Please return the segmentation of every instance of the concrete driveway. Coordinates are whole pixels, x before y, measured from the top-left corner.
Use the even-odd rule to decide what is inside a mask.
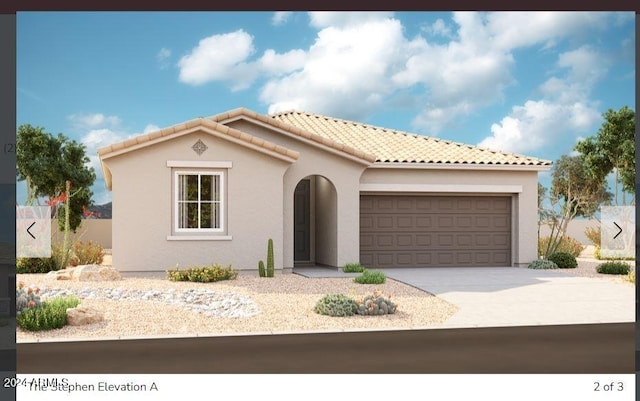
[[[595,323],[634,322],[635,318],[635,286],[628,283],[619,283],[599,278],[579,277],[560,272],[519,268],[500,267],[496,268],[406,268],[382,269],[388,277],[426,291],[460,307],[459,311],[441,327],[485,327]],[[317,268],[312,271],[305,269],[303,275],[319,277],[324,270],[323,276],[340,277],[351,276],[335,270]]]

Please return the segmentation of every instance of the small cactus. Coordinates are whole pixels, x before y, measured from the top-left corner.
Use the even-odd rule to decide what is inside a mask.
[[[266,277],[266,275],[264,263],[261,259],[258,264],[258,269],[260,278],[261,277]]]
[[[379,291],[375,291],[372,295],[368,295],[361,299],[356,300],[356,313],[360,315],[382,315],[395,313],[397,309],[397,305],[388,298],[384,298]]]
[[[266,276],[269,277],[274,277],[274,256],[273,245],[273,241],[270,237],[268,241],[267,259]]]
[[[24,283],[20,282],[16,288],[16,315],[19,315],[23,312],[28,309],[35,308],[41,306],[40,292],[39,288],[25,287]]]

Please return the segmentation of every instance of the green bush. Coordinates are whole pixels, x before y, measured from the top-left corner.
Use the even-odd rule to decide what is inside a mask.
[[[568,253],[564,252],[556,252],[549,256],[547,259],[555,263],[558,267],[562,269],[575,268],[577,267],[577,263],[576,258],[572,255]]]
[[[358,272],[362,272],[366,269],[359,263],[347,263],[343,268],[343,272],[347,273]]]
[[[381,284],[386,281],[386,277],[384,273],[380,271],[372,271],[364,269],[361,275],[354,278],[354,282],[361,284]]]
[[[74,308],[81,303],[76,297],[58,297],[49,301],[43,302],[40,307],[28,309],[15,318],[19,327],[25,330],[32,331],[41,331],[61,328],[65,326],[67,322],[66,310],[69,308]]]
[[[53,245],[52,250],[51,257],[47,258],[17,258],[16,263],[16,272],[19,274],[46,273],[52,271],[56,271],[67,266],[67,262],[69,258],[65,258],[65,254],[63,251],[62,246],[57,245]]]
[[[353,316],[356,312],[357,306],[355,300],[342,294],[328,294],[319,300],[314,307],[314,311],[319,314],[337,317]]]
[[[236,278],[238,274],[235,270],[231,268],[231,265],[224,267],[218,264],[210,266],[191,267],[181,271],[178,266],[173,270],[167,270],[167,278],[172,281],[182,281],[203,282],[203,283],[234,279]]]
[[[539,259],[531,262],[528,266],[529,269],[558,269],[558,268],[557,264],[550,260],[544,259]]]
[[[367,295],[362,299],[356,300],[357,307],[356,312],[360,315],[382,315],[395,313],[397,309],[397,305],[388,298],[383,297],[380,292],[376,291],[371,295]]]
[[[574,257],[578,257],[584,249],[583,245],[572,237],[567,236],[558,239],[559,242],[557,247],[553,253],[562,252],[570,254]],[[538,256],[545,256],[545,252],[549,243],[551,237],[543,237],[538,239]]]
[[[20,315],[23,311],[34,308],[40,307],[42,303],[39,295],[40,291],[39,288],[33,288],[25,286],[23,282],[19,282],[16,288],[16,315]]]
[[[630,271],[630,266],[626,263],[614,261],[609,261],[611,262],[607,262],[600,264],[597,268],[597,272],[603,274],[624,275],[628,275]]]
[[[58,270],[58,267],[55,260],[52,258],[29,258],[21,257],[16,259],[16,273],[21,274],[46,273]]]
[[[92,264],[100,265],[103,261],[104,255],[104,248],[99,244],[89,241],[85,243],[77,241],[72,248],[72,254],[70,264],[74,266]]]

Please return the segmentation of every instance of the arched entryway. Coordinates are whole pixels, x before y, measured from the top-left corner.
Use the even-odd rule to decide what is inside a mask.
[[[300,180],[296,186],[294,193],[294,217],[293,221],[294,257],[294,266],[319,265],[337,266],[337,194],[334,184],[324,176],[316,175],[310,175]]]

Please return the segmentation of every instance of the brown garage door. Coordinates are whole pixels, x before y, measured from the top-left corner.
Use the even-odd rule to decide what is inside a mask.
[[[375,268],[400,267],[509,266],[511,262],[511,197],[460,196],[361,195],[360,206],[360,262],[365,266]]]

